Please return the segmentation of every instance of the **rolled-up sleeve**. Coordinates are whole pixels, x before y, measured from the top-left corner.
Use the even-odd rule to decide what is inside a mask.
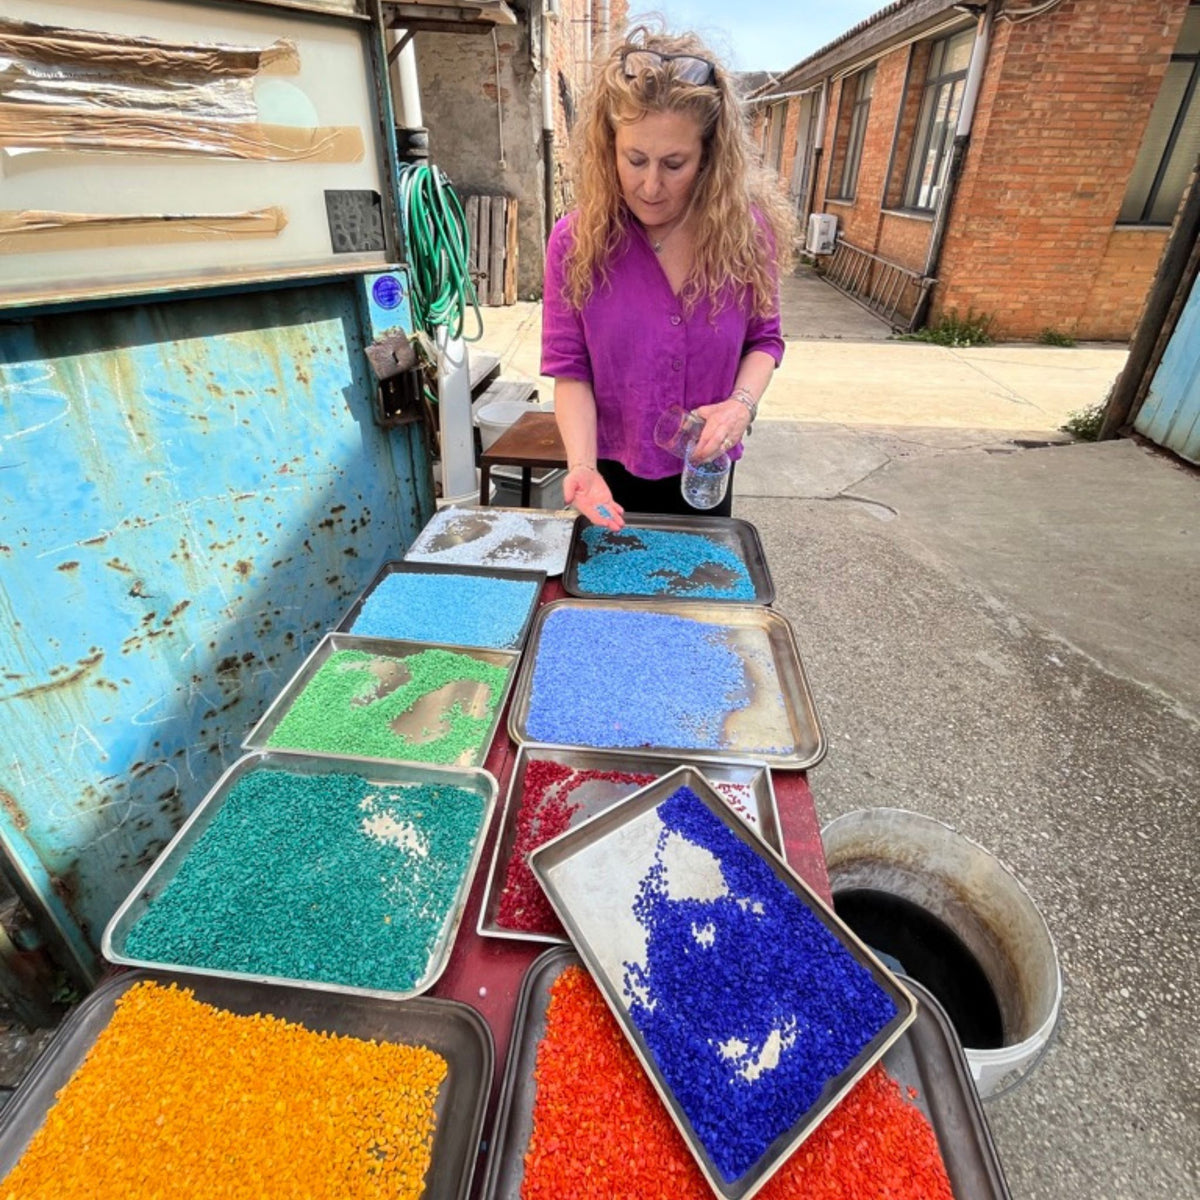
[[[556,378],[567,378],[592,383],[593,375],[581,314],[564,297],[564,261],[571,244],[570,217],[563,217],[553,228],[547,247],[543,301],[541,374]]]
[[[784,343],[781,331],[781,323],[777,305],[775,313],[768,317],[751,316],[747,324],[746,338],[743,347],[743,356],[751,351],[758,350],[767,353],[774,359],[776,366],[780,364],[784,351]]]

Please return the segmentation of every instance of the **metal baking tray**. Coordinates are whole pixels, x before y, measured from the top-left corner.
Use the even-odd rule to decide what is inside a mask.
[[[775,597],[775,590],[760,537],[755,526],[741,519],[706,516],[636,514],[626,513],[624,528],[617,534],[607,533],[611,539],[635,538],[638,530],[697,535],[710,539],[737,556],[746,569],[755,592],[752,601],[706,596],[705,602],[723,604],[747,604],[770,605]],[[688,588],[709,585],[719,587],[727,583],[724,571],[716,564],[704,564],[686,578],[678,577],[665,592],[596,592],[587,590],[579,581],[579,567],[588,561],[590,550],[583,536],[591,523],[581,515],[575,523],[562,586],[571,595],[583,598],[627,599],[694,599],[694,592]]]
[[[190,988],[198,1001],[241,1015],[270,1014],[313,1030],[380,1042],[423,1046],[443,1056],[449,1069],[435,1103],[436,1122],[431,1159],[421,1200],[466,1200],[470,1190],[493,1072],[494,1048],[490,1028],[475,1010],[457,1001],[423,998],[400,1004],[365,996],[343,996],[237,981],[183,977],[159,971],[124,973],[103,983],[72,1012],[0,1114],[0,1179],[11,1171],[42,1124],[58,1093],[69,1081],[112,1018],[118,998],[134,985],[148,980]],[[202,1107],[207,1099],[199,1094],[194,1101]]]
[[[571,510],[544,510],[490,506],[464,505],[444,508],[438,511],[419,534],[405,555],[405,561],[503,567],[516,570],[542,572],[550,576],[561,576],[565,566],[575,515]]]
[[[931,1123],[956,1200],[1011,1200],[998,1156],[961,1046],[943,1009],[925,988],[906,977],[904,982],[917,998],[917,1018],[882,1058],[883,1068],[905,1089],[916,1089],[915,1103]],[[520,1200],[526,1154],[532,1134],[536,1086],[534,1073],[538,1047],[545,1035],[551,988],[567,967],[584,965],[572,948],[561,945],[542,954],[527,970],[518,1001],[497,1113],[491,1138],[482,1200]]]
[[[569,608],[641,615],[650,612],[688,619],[721,628],[726,644],[742,659],[750,702],[745,708],[730,712],[723,726],[724,743],[721,747],[667,746],[640,747],[688,758],[692,752],[761,761],[778,768],[805,769],[818,763],[826,752],[826,742],[790,624],[778,612],[759,606],[644,599],[639,601],[605,600],[559,600],[542,606],[535,616],[509,712],[508,730],[515,742],[535,741],[528,729],[539,644],[546,621],[554,612]],[[677,685],[673,678],[646,673],[645,689],[669,689]],[[619,638],[597,650],[613,658],[623,652]]]
[[[910,994],[810,887],[736,817],[696,769],[685,765],[586,822],[548,842],[529,856],[533,871],[714,1192],[725,1200],[749,1200],[915,1019],[915,1002]],[[816,1102],[737,1179],[725,1182],[662,1073],[646,1041],[630,1015],[621,985],[625,965],[644,953],[644,935],[632,912],[642,879],[655,860],[663,826],[655,810],[681,787],[690,788],[716,817],[769,866],[799,904],[806,906],[892,1000],[897,1013],[859,1052],[842,1072],[827,1080]],[[668,866],[672,885],[701,896],[712,881],[704,876],[712,856],[679,857]]]
[[[555,935],[513,930],[498,923],[500,901],[518,830],[518,821],[524,796],[526,771],[530,761],[548,761],[581,770],[611,771],[660,776],[681,765],[678,756],[636,752],[588,750],[524,742],[518,749],[484,892],[477,929],[481,935],[560,945],[565,939]],[[752,805],[748,823],[780,856],[784,854],[778,811],[769,769],[765,765],[692,754],[687,756],[687,763],[698,767],[712,784],[738,784]],[[580,806],[569,823],[572,828],[640,789],[644,785],[598,780],[586,783],[572,793],[572,801]]]
[[[498,795],[496,778],[484,771],[447,768],[417,764],[383,763],[371,759],[262,753],[243,756],[224,773],[111,918],[102,936],[101,949],[105,959],[117,965],[163,970],[245,983],[293,986],[303,990],[361,996],[390,1002],[420,995],[435,984],[445,969],[462,919],[471,884],[479,865]],[[238,782],[256,770],[272,770],[301,775],[354,774],[380,786],[415,784],[454,786],[475,792],[485,799],[473,852],[423,975],[411,989],[400,991],[364,988],[352,985],[231,971],[192,965],[151,961],[130,956],[125,949],[129,933],[178,872],[189,852],[207,829]],[[263,863],[263,874],[270,872],[270,863]]]
[[[352,605],[334,631],[352,635],[354,625],[371,595],[388,577],[399,574],[457,576],[470,576],[513,581],[533,585],[529,608],[516,639],[502,649],[520,650],[525,642],[542,587],[547,577],[545,573],[520,570],[394,561],[386,563]],[[466,646],[475,644],[464,641],[451,643],[456,646]]]
[[[364,638],[337,632],[325,635],[243,741],[241,748],[315,757],[356,757],[360,761],[383,762],[405,762],[404,758],[346,755],[299,747],[270,746],[269,740],[295,701],[330,657],[337,651],[358,650],[380,658],[399,660],[428,649],[443,649],[507,669],[507,678],[484,736],[476,749],[466,748],[450,767],[478,767],[485,761],[513,684],[520,652],[376,638]],[[392,723],[392,728],[399,734],[419,733],[440,716],[452,703],[443,688],[422,698]],[[466,679],[456,686],[454,700],[458,700],[465,711],[482,710],[487,702],[487,687]]]

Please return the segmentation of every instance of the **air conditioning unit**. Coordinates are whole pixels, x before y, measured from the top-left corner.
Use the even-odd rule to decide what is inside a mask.
[[[837,215],[822,213],[813,213],[809,216],[805,249],[807,253],[818,255],[827,255],[833,253],[836,247]]]

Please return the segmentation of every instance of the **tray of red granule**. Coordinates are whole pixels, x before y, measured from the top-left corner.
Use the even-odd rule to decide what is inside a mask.
[[[130,972],[105,982],[71,1014],[0,1115],[0,1194],[34,1200],[142,1200],[165,1194],[228,1200],[318,1196],[350,1200],[465,1200],[469,1193],[493,1070],[494,1052],[490,1030],[475,1010],[454,1001],[419,998],[404,1003],[215,979],[187,979],[160,972]]]
[[[626,1200],[670,1195],[671,1200],[707,1200],[713,1194],[594,983],[571,947],[555,947],[538,958],[528,969],[519,998],[496,1119],[491,1135],[483,1200],[552,1200],[587,1196]],[[967,1062],[944,1010],[921,985],[906,981],[918,1000],[916,1020],[759,1192],[759,1200],[998,1200],[1011,1200]]]
[[[567,941],[566,933],[528,866],[528,855],[541,845],[678,767],[681,762],[679,756],[593,750],[526,743],[519,747],[489,871],[477,927],[481,935],[551,943]],[[686,762],[699,768],[733,810],[777,852],[782,854],[782,837],[770,772],[765,764],[689,755]]]
[[[799,877],[736,816],[697,769],[685,765],[543,846],[531,854],[529,864],[712,1189],[726,1200],[743,1200],[758,1191],[898,1038],[916,1016],[913,997]]]

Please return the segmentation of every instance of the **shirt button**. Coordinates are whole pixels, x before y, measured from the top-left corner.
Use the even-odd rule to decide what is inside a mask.
[[[682,367],[682,359],[677,358],[672,361],[672,369],[675,371],[680,371]]]
[[[682,319],[680,315],[676,314],[672,314],[670,318],[671,325],[677,326],[681,324]]]

